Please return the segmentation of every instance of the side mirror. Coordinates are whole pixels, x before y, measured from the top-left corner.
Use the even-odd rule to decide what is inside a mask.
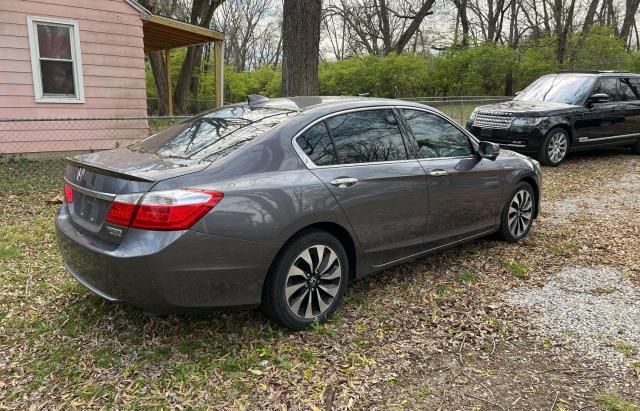
[[[516,96],[519,96],[517,95],[521,94],[522,91],[517,91],[513,94]]]
[[[598,93],[593,95],[589,98],[588,103],[593,104],[602,103],[606,103],[610,101],[610,97],[608,94],[602,93]]]
[[[500,146],[496,143],[489,142],[485,141],[480,141],[478,150],[478,154],[483,158],[493,161],[497,158],[500,153]]]

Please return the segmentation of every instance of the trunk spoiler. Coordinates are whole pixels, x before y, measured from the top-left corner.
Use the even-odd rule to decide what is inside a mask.
[[[114,177],[123,178],[135,181],[148,182],[155,182],[156,180],[147,177],[143,177],[136,175],[132,173],[127,173],[117,169],[112,168],[102,165],[97,165],[87,162],[80,161],[76,159],[70,157],[66,157],[65,160],[72,164],[101,173],[102,174],[109,175]]]

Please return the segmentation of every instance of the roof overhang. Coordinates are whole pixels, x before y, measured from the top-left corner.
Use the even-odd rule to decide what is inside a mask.
[[[224,40],[224,33],[208,29],[187,23],[156,15],[143,13],[141,17],[142,18],[144,39],[144,52],[147,53],[151,52],[178,48]]]

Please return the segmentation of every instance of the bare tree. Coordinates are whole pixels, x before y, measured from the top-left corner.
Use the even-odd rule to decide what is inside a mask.
[[[599,0],[591,0],[589,3],[588,9],[584,20],[582,28],[582,32],[585,33],[590,29],[594,22],[594,19],[598,8],[599,2]]]
[[[317,95],[319,90],[318,68],[319,60],[320,28],[321,24],[322,0],[284,0],[283,7],[283,77],[282,86],[284,96],[300,96]]]
[[[338,16],[348,28],[349,40],[353,49],[364,49],[368,54],[385,55],[395,52],[400,53],[404,50],[420,31],[420,27],[424,19],[433,13],[434,0],[335,0],[328,6],[326,16],[332,17]]]
[[[469,20],[467,14],[467,8],[468,0],[452,0],[457,9],[456,34],[456,38],[458,33],[457,26],[459,21],[462,31],[462,38],[460,42],[461,46],[464,47],[468,46],[470,30],[469,24]],[[457,43],[457,38],[454,40],[454,44]]]
[[[203,47],[202,45],[189,46],[176,83],[173,99],[176,109],[179,113],[186,113],[186,102],[189,92],[197,89],[197,81],[194,75],[194,69],[200,65],[202,59]],[[217,7],[222,4],[225,0],[192,0],[190,23],[199,26],[209,28],[211,25],[213,14]]]
[[[630,38],[632,33],[631,31],[636,21],[635,17],[638,10],[640,4],[640,0],[626,0],[626,5],[625,14],[622,26],[620,30],[620,38],[625,39],[625,44],[629,44],[628,48],[630,48]]]
[[[281,24],[280,11],[273,0],[233,0],[225,3],[220,7],[214,18],[216,27],[225,32],[225,56],[228,63],[239,71],[256,68],[262,65],[277,63],[277,58],[281,44],[280,28]]]

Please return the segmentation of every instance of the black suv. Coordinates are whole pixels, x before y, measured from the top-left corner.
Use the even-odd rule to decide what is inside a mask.
[[[636,153],[640,153],[640,75],[623,72],[562,72],[541,77],[510,101],[493,105],[480,106],[472,113],[466,128],[480,139],[497,143],[505,147],[537,157],[542,164],[557,166],[565,159],[568,152],[583,149],[618,146],[630,146]]]

